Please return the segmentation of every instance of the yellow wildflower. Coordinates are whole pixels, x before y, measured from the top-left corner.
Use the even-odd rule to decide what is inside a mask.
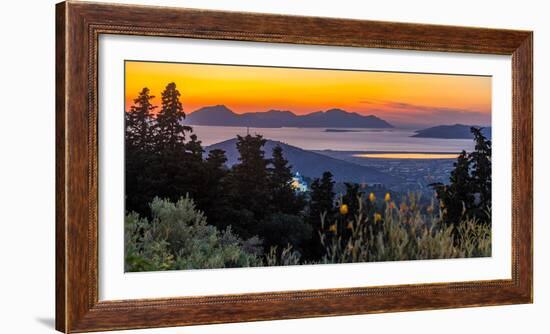
[[[339,209],[339,211],[341,215],[345,215],[348,214],[349,209],[347,205],[346,204],[342,204]]]
[[[382,220],[382,215],[379,213],[375,213],[374,215],[374,219],[375,223]]]
[[[374,202],[376,199],[376,197],[372,191],[369,195],[368,199],[370,200],[368,201]]]
[[[334,224],[329,227],[329,231],[335,233],[337,232],[337,229],[336,224]]]
[[[385,196],[384,199],[387,203],[388,202],[392,199],[391,198],[389,191]]]

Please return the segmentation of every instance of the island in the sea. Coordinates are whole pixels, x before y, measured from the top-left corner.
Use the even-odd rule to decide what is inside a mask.
[[[291,111],[271,110],[263,112],[253,112],[238,114],[234,112],[224,105],[215,105],[201,108],[189,114],[183,123],[190,125],[221,126],[233,126],[263,128],[277,128],[284,127],[307,128],[321,128],[325,127],[336,128],[394,128],[391,124],[384,120],[374,115],[361,115],[357,113],[334,108],[324,111],[313,112],[305,115],[297,115]]]
[[[474,125],[455,124],[453,125],[443,125],[437,126],[415,131],[415,134],[410,137],[425,138],[455,139],[471,139],[474,137],[470,129],[474,127],[482,128],[482,134],[488,138],[491,138],[491,127],[482,127]]]

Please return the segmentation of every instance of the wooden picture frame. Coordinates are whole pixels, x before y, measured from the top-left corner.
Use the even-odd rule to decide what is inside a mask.
[[[105,4],[67,1],[57,4],[56,12],[56,329],[65,332],[77,332],[297,318],[527,303],[533,302],[532,197],[533,175],[533,32],[523,31],[291,16]],[[98,170],[97,105],[98,37],[102,34],[181,37],[204,39],[251,41],[374,48],[508,55],[512,56],[512,147],[512,264],[512,278],[499,280],[331,289],[215,296],[113,301],[98,301]]]

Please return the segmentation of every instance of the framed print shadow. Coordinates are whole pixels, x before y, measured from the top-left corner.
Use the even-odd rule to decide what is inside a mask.
[[[533,32],[524,31],[245,13],[65,1],[56,6],[56,329],[63,332],[79,332],[481,306],[529,303],[533,301],[532,205]]]

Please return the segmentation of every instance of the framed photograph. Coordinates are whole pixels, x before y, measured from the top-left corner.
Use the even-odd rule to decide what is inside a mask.
[[[70,2],[57,4],[56,103],[56,328],[63,333],[171,326],[526,303],[532,303],[532,138],[532,31],[521,31],[170,8]]]

